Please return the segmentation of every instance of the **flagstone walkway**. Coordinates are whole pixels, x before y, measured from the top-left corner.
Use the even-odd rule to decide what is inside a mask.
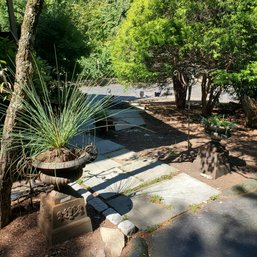
[[[86,165],[80,183],[81,186],[88,189],[95,196],[104,201],[107,206],[113,209],[122,216],[123,219],[129,219],[135,226],[141,230],[150,230],[157,227],[164,222],[188,210],[193,206],[207,201],[221,192],[213,188],[184,173],[180,173],[174,168],[155,159],[144,159],[138,158],[137,154],[124,148],[124,147],[109,140],[103,140],[96,138],[95,142],[99,152],[98,158],[93,163]]]

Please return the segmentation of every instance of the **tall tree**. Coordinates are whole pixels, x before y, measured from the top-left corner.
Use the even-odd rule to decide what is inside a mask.
[[[86,34],[88,37],[88,45],[90,49],[88,56],[83,56],[79,62],[83,68],[84,72],[92,78],[95,79],[101,77],[108,77],[113,76],[113,72],[111,58],[112,39],[116,34],[118,29],[122,22],[126,17],[130,4],[131,0],[90,0],[82,4],[73,5],[72,11],[76,14],[75,17],[79,17],[79,13],[83,12],[85,14],[79,19],[80,24],[87,24]]]
[[[245,70],[251,62],[256,61],[257,48],[256,43],[256,8],[257,1],[208,0],[202,1],[182,0],[178,1],[174,0],[135,0],[131,6],[126,20],[122,25],[114,42],[113,59],[115,72],[119,78],[131,82],[138,82],[161,81],[168,77],[173,78],[173,82],[177,107],[181,108],[185,107],[185,98],[187,89],[193,76],[202,76],[202,105],[204,114],[210,114],[224,87],[231,86],[230,74]]]
[[[9,18],[10,30],[14,38],[16,39],[18,38],[17,27],[15,15],[14,16],[13,1],[11,0],[6,0],[8,8],[8,14]]]
[[[127,18],[119,30],[117,38],[114,39],[113,57],[114,69],[118,77],[123,80],[131,82],[156,82],[171,78],[173,79],[174,89],[177,108],[184,109],[186,104],[186,93],[192,76],[193,67],[195,67],[194,63],[189,54],[192,49],[193,31],[187,15],[190,1],[186,0],[177,1],[145,0],[135,0],[129,9]]]
[[[1,228],[8,224],[11,212],[11,202],[10,198],[12,183],[11,174],[12,176],[12,165],[15,159],[16,152],[12,148],[13,144],[12,135],[15,125],[17,113],[21,108],[21,103],[23,96],[24,98],[23,89],[24,85],[28,84],[32,74],[31,52],[34,44],[35,37],[35,33],[39,16],[43,5],[43,0],[27,0],[25,12],[21,30],[21,35],[19,42],[18,51],[16,57],[16,71],[15,76],[14,91],[8,107],[4,124],[3,133],[1,144],[0,157],[0,228]]]
[[[80,12],[74,13],[75,6],[82,6],[82,4],[77,4],[72,1],[51,1],[47,0],[44,5],[37,30],[37,35],[35,43],[35,49],[38,56],[47,61],[47,62],[52,68],[53,74],[59,72],[58,77],[62,74],[68,74],[68,78],[70,79],[72,75],[77,61],[83,56],[88,55],[89,51],[88,42],[88,38],[86,34],[87,24],[85,23],[80,23],[80,21],[84,15],[85,11],[80,7]],[[76,72],[80,72],[79,66]]]

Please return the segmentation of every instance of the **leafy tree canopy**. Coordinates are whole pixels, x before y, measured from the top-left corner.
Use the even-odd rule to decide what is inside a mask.
[[[130,81],[142,81],[157,80],[163,77],[171,77],[175,69],[176,70],[184,71],[191,67],[197,67],[199,72],[207,72],[210,76],[214,77],[213,83],[227,85],[242,83],[242,79],[246,79],[245,73],[249,72],[253,75],[253,67],[256,60],[257,40],[256,11],[257,1],[210,0],[200,1],[183,0],[179,1],[173,0],[169,1],[153,0],[135,0],[131,6],[127,18],[118,31],[118,35],[114,41],[113,56],[114,68],[116,73],[119,78]]]
[[[89,53],[88,39],[86,34],[87,26],[88,25],[79,23],[81,14],[75,13],[73,6],[73,1],[46,1],[38,26],[35,48],[40,57],[46,60],[53,67],[58,69],[60,73],[68,72],[72,75],[76,62],[80,57]]]
[[[87,24],[88,28],[86,34],[89,40],[88,45],[90,49],[89,55],[81,58],[80,62],[86,74],[87,74],[92,78],[97,78],[105,76],[111,76],[113,75],[111,58],[110,53],[112,46],[112,39],[116,34],[118,28],[126,16],[127,11],[130,5],[131,0],[89,0],[83,4],[81,2],[73,6],[75,11],[78,13],[85,13],[81,19],[80,24]]]

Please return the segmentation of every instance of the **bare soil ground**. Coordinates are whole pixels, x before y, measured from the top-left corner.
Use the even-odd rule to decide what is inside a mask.
[[[29,209],[29,203],[25,202],[14,210],[14,214],[13,221],[7,226],[1,230],[0,237],[0,257],[44,257],[57,256],[68,257],[72,256],[85,257],[92,257],[96,256],[101,257],[112,257],[108,255],[104,255],[104,245],[101,238],[100,231],[100,226],[109,227],[114,227],[111,223],[103,220],[103,217],[98,214],[93,208],[88,207],[87,211],[88,215],[91,219],[93,228],[94,231],[86,234],[53,246],[48,243],[44,235],[40,231],[37,225],[37,219],[39,212],[39,201],[34,200],[34,210]]]
[[[234,171],[232,173],[215,180],[208,180],[200,176],[200,164],[195,162],[188,161],[186,157],[192,157],[180,154],[187,152],[188,124],[189,119],[190,143],[192,144],[191,155],[202,145],[210,139],[204,134],[202,125],[200,123],[200,109],[192,106],[190,112],[186,111],[177,111],[172,103],[168,102],[153,102],[145,104],[146,112],[142,114],[146,124],[144,128],[135,128],[124,131],[115,132],[107,136],[112,140],[137,153],[148,158],[156,158],[212,186],[222,190],[236,184],[241,183],[247,178],[253,176],[257,169],[257,130],[253,130],[244,128],[244,115],[240,109],[231,112],[229,118],[235,121],[239,124],[238,129],[234,132],[232,137],[223,141],[230,153]],[[49,245],[43,234],[39,230],[37,226],[37,219],[39,208],[39,201],[36,197],[34,200],[34,209],[30,211],[28,202],[24,202],[21,206],[14,208],[14,214],[13,221],[0,232],[0,256],[7,257],[29,257],[36,256],[41,257],[59,256],[66,257],[70,256],[87,257],[109,257],[103,253],[104,246],[100,236],[99,227],[103,226],[108,227],[113,227],[91,208],[88,209],[88,214],[92,219],[94,232],[87,234],[54,246]]]
[[[200,162],[196,161],[192,162],[200,146],[211,140],[204,132],[204,129],[201,123],[201,109],[197,106],[191,106],[190,110],[179,111],[175,109],[174,103],[170,102],[147,102],[140,105],[147,111],[142,113],[146,125],[144,128],[133,128],[129,130],[116,132],[112,136],[112,140],[123,145],[127,148],[136,152],[140,156],[150,158],[156,158],[176,168],[181,172],[184,172],[218,189],[223,190],[237,184],[241,183],[246,179],[253,176],[257,171],[257,130],[246,128],[244,126],[244,112],[238,107],[235,111],[235,106],[223,105],[214,112],[217,114],[224,115],[229,119],[239,124],[230,138],[220,141],[229,150],[230,160],[232,167],[232,172],[215,180],[209,180],[200,176]],[[190,153],[188,156],[188,130],[191,147]]]

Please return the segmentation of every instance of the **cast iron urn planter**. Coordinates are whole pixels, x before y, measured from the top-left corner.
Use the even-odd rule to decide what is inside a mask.
[[[64,162],[56,162],[50,163],[35,160],[32,164],[40,173],[40,179],[47,184],[54,185],[56,190],[41,195],[40,210],[38,221],[38,225],[41,231],[47,238],[50,244],[56,244],[88,232],[92,232],[92,226],[90,218],[87,216],[85,199],[78,194],[74,189],[67,184],[74,181],[81,177],[84,165],[95,160],[97,156],[97,151],[95,146],[89,145],[82,151],[80,156],[75,160]]]
[[[37,169],[40,173],[40,177],[41,181],[49,185],[54,185],[55,187],[59,187],[64,186],[71,182],[75,181],[82,176],[83,168],[87,163],[91,163],[96,159],[97,155],[97,151],[95,145],[89,145],[81,151],[80,155],[77,159],[69,161],[63,162],[46,162],[35,160],[32,162],[32,166]]]

